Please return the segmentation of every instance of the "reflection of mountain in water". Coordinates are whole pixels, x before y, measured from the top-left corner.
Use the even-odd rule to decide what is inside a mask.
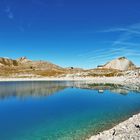
[[[103,93],[105,89],[106,90],[110,90],[110,92],[115,93],[124,94],[128,94],[129,92],[133,92],[140,93],[140,87],[133,85],[123,85],[109,84],[82,84],[77,86],[79,88],[89,89],[96,90],[100,91],[99,92],[99,93]]]
[[[63,83],[64,82],[11,82],[7,83],[9,82],[3,82],[5,83],[0,83],[0,98],[3,98],[11,96],[25,97],[28,96],[47,96],[59,91],[63,90],[68,87],[67,82]]]
[[[86,89],[97,90],[102,93],[105,91],[103,90],[109,90],[114,93],[127,94],[131,91],[138,92],[140,92],[140,87],[131,86],[131,85],[126,86],[111,84],[91,84],[83,82],[63,82],[52,81],[48,82],[4,82],[0,83],[0,98],[4,98],[12,96],[20,97],[33,96],[46,96],[51,95],[55,93],[65,89],[68,88],[73,87],[77,88]]]

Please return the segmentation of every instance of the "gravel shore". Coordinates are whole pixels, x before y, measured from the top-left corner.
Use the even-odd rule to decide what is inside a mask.
[[[136,114],[138,115],[135,115],[127,120],[119,124],[113,128],[109,130],[105,131],[102,132],[97,135],[91,137],[89,140],[140,140],[140,114]]]
[[[33,77],[29,78],[2,78],[1,76],[0,81],[82,81],[94,83],[112,83],[117,84],[124,83],[124,81],[127,82],[126,80],[128,80],[124,77],[51,77],[37,78]],[[133,81],[135,81],[134,79]]]
[[[35,77],[29,78],[2,78],[1,76],[0,81],[1,82],[17,81],[82,81],[88,83],[109,83],[113,84],[128,85],[139,85],[140,87],[140,77],[138,78],[134,78],[130,77],[132,78],[125,77],[121,76],[123,77],[73,77],[75,78],[69,77],[52,77],[36,78]]]

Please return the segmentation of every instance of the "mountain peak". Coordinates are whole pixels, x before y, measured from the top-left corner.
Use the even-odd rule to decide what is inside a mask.
[[[20,63],[24,63],[32,61],[26,58],[28,57],[24,56],[19,58],[16,60]]]
[[[123,70],[127,70],[136,68],[135,64],[131,61],[129,60],[125,57],[120,57],[118,58],[113,60],[107,63],[103,66],[103,68],[112,69]]]

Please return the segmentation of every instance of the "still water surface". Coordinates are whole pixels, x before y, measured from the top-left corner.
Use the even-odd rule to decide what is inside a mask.
[[[137,90],[133,90],[127,87],[123,87],[118,85],[89,85],[81,82],[62,82],[52,81],[50,82],[1,82],[0,85],[0,139],[3,140],[81,140],[86,138],[101,131],[111,127],[121,121],[127,118],[136,113],[140,112],[140,93],[139,86]]]

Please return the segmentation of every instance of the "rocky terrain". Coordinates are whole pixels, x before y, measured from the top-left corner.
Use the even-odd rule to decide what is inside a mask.
[[[84,71],[83,69],[79,68],[75,68],[71,67],[67,68],[63,68],[57,65],[47,61],[40,61],[42,60],[34,61],[30,60],[25,57],[22,57],[15,60],[8,58],[0,58],[0,77],[4,77],[19,78],[28,78],[32,77],[36,78],[45,77],[49,77],[53,76],[55,77],[64,76],[68,74],[78,73],[79,72]]]
[[[76,68],[72,67],[64,68],[62,67],[47,61],[43,61],[39,60],[40,61],[34,61],[30,60],[25,57],[22,57],[15,60],[8,58],[0,58],[0,78],[5,78],[3,77],[12,78],[34,78],[53,77],[60,77],[77,78],[81,77],[84,78],[89,77],[87,78],[98,77],[112,77],[117,76],[115,77],[124,76],[139,76],[139,68],[136,67],[135,64],[126,58],[125,57],[121,57],[117,59],[113,60],[102,66],[92,69],[85,70],[81,68]]]
[[[136,68],[135,64],[131,61],[124,57],[119,57],[121,58],[118,58],[107,63],[103,66],[103,68],[112,69],[123,70],[121,71],[127,70],[131,70]]]
[[[7,58],[0,58],[0,76],[3,77],[33,77],[50,76],[63,73],[64,69],[63,68],[49,62],[45,61],[32,61],[26,58],[27,57],[22,57],[20,58],[19,58],[15,60]]]
[[[140,114],[136,115],[135,115],[129,119],[123,122],[111,129],[106,131],[102,132],[95,136],[93,136],[88,140],[140,140]]]

